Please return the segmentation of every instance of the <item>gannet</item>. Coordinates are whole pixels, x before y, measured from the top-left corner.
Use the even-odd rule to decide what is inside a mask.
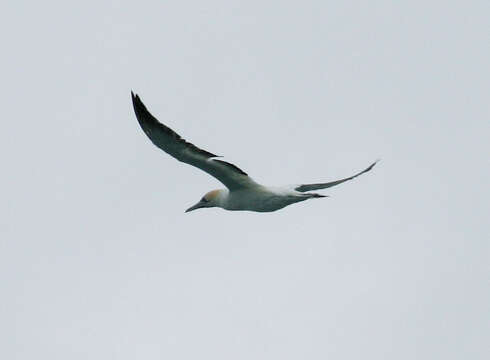
[[[377,162],[372,163],[369,167],[352,176],[338,180],[322,183],[296,185],[281,187],[271,187],[262,185],[256,182],[238,167],[228,162],[218,159],[220,156],[199,148],[184,139],[174,131],[157,120],[147,109],[138,95],[131,92],[134,110],[138,121],[141,127],[150,140],[159,148],[178,160],[196,167],[208,173],[225,185],[227,189],[218,189],[207,192],[197,203],[186,210],[188,212],[198,209],[216,207],[234,211],[241,210],[260,212],[272,212],[283,208],[291,204],[314,198],[323,198],[328,196],[309,192],[313,190],[325,189],[353,179],[371,170]]]

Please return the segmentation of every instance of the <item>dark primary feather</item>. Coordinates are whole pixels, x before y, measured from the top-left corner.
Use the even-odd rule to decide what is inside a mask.
[[[174,131],[160,122],[151,114],[138,96],[131,91],[134,110],[138,121],[144,132],[155,145],[180,161],[195,166],[215,177],[231,190],[250,186],[254,184],[253,180],[249,178],[247,174],[236,166],[225,161],[212,159],[219,156],[205,150],[201,149],[184,139]]]
[[[173,130],[161,123],[151,114],[138,96],[131,92],[132,95],[133,105],[138,121],[144,132],[157,147],[161,147],[162,143],[158,142],[157,141],[158,132],[164,133],[174,140],[179,142],[183,145],[209,158],[219,156],[199,148],[188,142]],[[167,149],[161,148],[165,151]]]
[[[346,181],[351,180],[369,171],[375,166],[378,161],[376,161],[373,163],[368,167],[362,171],[352,176],[342,179],[325,183],[309,184],[304,184],[299,186],[295,188],[296,191],[303,192],[314,190],[323,189],[338,185]]]

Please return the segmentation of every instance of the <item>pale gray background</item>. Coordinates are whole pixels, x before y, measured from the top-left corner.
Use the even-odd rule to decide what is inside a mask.
[[[8,359],[489,359],[489,143],[489,1],[225,1],[83,1],[6,1],[1,7],[1,156],[0,358]],[[353,174],[380,156],[382,162],[371,172],[352,182],[323,192],[333,197],[301,203],[271,214],[231,212],[215,209],[183,213],[207,191],[221,186],[213,177],[176,161],[152,146],[137,124],[130,100],[130,89],[135,89],[156,116],[200,147],[225,156],[265,185],[326,181]]]

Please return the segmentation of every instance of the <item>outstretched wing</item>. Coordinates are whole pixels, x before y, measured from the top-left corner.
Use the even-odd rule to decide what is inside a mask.
[[[196,167],[206,172],[216,178],[231,190],[254,186],[256,183],[243,171],[236,166],[228,162],[216,159],[218,156],[205,150],[199,148],[185,140],[170,128],[161,123],[151,114],[138,96],[131,91],[134,110],[139,123],[144,132],[155,145],[173,157],[180,161]]]
[[[377,160],[369,166],[369,167],[354,175],[343,179],[338,180],[325,183],[309,184],[304,184],[299,186],[295,188],[295,190],[301,192],[305,192],[313,190],[323,189],[338,185],[346,181],[351,180],[369,171],[375,166],[378,161],[379,160]]]

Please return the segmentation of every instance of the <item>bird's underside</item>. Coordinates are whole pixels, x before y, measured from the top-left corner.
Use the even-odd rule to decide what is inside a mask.
[[[313,198],[320,198],[326,196],[308,192],[332,187],[353,179],[371,170],[376,162],[357,174],[338,180],[323,183],[305,184],[290,187],[276,188],[264,186],[257,183],[242,170],[233,164],[219,159],[217,155],[202,149],[185,140],[173,130],[158,121],[147,109],[139,97],[132,92],[133,107],[138,121],[141,127],[150,140],[158,147],[173,157],[180,161],[196,167],[208,173],[225,185],[227,189],[214,190],[207,193],[198,203],[191,207],[187,211],[208,207],[219,207],[229,210],[243,210],[263,212],[275,211],[291,204]]]

